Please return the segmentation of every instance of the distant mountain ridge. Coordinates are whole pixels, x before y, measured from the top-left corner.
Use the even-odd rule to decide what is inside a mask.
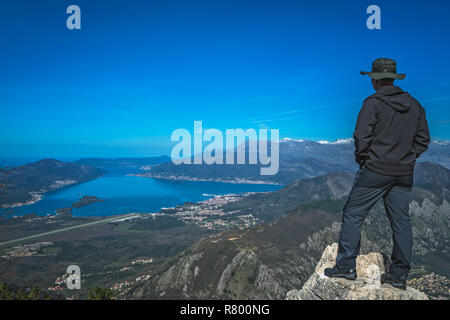
[[[356,172],[358,167],[354,159],[354,149],[353,138],[339,139],[333,142],[325,141],[296,140],[288,138],[280,140],[279,149],[279,171],[276,175],[266,176],[260,174],[261,165],[235,164],[210,165],[206,164],[184,164],[176,165],[170,162],[154,165],[147,172],[139,175],[153,178],[188,180],[232,181],[276,183],[285,185],[298,179],[309,178],[323,175],[336,171],[349,171]],[[450,141],[434,140],[430,143],[429,149],[419,158],[417,162],[433,162],[450,169]],[[246,147],[246,159],[248,159],[248,141]]]
[[[153,165],[170,161],[171,160],[169,156],[157,156],[153,157],[149,157],[135,158],[131,157],[113,158],[83,158],[74,162],[80,165],[87,165],[94,166],[99,168],[112,167],[140,167]]]

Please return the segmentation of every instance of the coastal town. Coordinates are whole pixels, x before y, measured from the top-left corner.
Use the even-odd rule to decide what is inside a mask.
[[[216,195],[206,200],[193,203],[187,203],[170,208],[162,208],[159,215],[169,215],[174,216],[188,224],[195,224],[201,227],[213,230],[222,230],[230,228],[244,229],[257,224],[259,220],[251,214],[239,214],[237,210],[225,211],[221,208],[226,204],[237,201],[240,199],[254,193],[250,192],[242,194],[234,194]]]
[[[146,272],[141,272],[143,273],[137,275],[134,279],[121,281],[113,284],[108,288],[118,294],[125,292],[132,286],[139,282],[146,281],[150,279],[150,273]],[[54,280],[54,285],[48,288],[49,291],[54,292],[60,292],[67,288],[67,282],[70,276],[67,272]],[[127,265],[125,265],[119,270],[120,272],[133,271],[136,266],[141,265],[146,265],[152,263],[153,259],[150,257],[146,258],[139,258],[132,261]],[[107,274],[111,274],[115,272],[111,270],[109,271],[101,272],[97,273],[83,274],[81,280],[82,284],[91,277],[105,276]]]
[[[130,176],[137,176],[142,177],[159,179],[166,180],[183,181],[206,182],[214,182],[236,184],[252,184],[273,185],[283,185],[279,183],[274,181],[254,180],[255,179],[236,178],[229,179],[217,178],[209,178],[193,177],[181,175],[167,174],[160,174],[151,172],[148,167],[143,166],[139,169],[144,170],[148,172],[128,174]]]

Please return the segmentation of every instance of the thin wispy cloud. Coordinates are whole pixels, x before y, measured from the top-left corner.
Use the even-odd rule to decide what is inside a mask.
[[[265,116],[265,119],[250,118],[251,122],[254,123],[281,121],[293,119],[301,117],[311,111],[315,111],[319,110],[330,109],[338,106],[347,105],[359,102],[361,99],[352,99],[340,102],[321,105],[307,108],[300,108],[296,110],[287,111],[273,114]],[[289,114],[291,116],[285,116]]]
[[[443,120],[439,121],[434,121],[431,123],[436,124],[450,124],[450,120]]]
[[[256,117],[248,118],[252,123],[256,123],[271,122],[289,120],[301,117],[311,111],[330,109],[339,106],[352,104],[360,102],[360,99],[352,99],[340,102],[333,103],[306,108],[298,108],[300,109],[276,113],[270,115],[266,115],[263,119]],[[422,100],[421,102],[425,104],[433,103],[437,102],[450,101],[450,96],[443,96]],[[449,121],[444,121],[432,122],[439,124],[450,123],[450,119]],[[289,114],[291,116],[285,116]]]
[[[281,121],[288,120],[296,118],[299,118],[305,115],[301,114],[300,114],[291,117],[277,118],[268,119],[254,120],[250,122],[255,123],[263,123],[270,122]]]
[[[430,103],[446,101],[450,101],[450,96],[441,96],[443,97],[438,97],[434,98],[426,99],[421,102],[425,103]]]

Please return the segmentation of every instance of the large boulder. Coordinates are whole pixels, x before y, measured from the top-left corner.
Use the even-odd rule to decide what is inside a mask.
[[[408,286],[406,290],[397,289],[387,284],[381,284],[380,279],[381,274],[385,272],[385,263],[383,257],[380,253],[372,253],[358,256],[356,263],[358,278],[354,281],[338,278],[330,278],[324,275],[324,268],[333,267],[337,254],[338,245],[335,243],[325,249],[320,260],[317,265],[314,273],[303,286],[302,290],[292,290],[287,293],[286,299],[289,300],[428,300],[427,295],[413,288]]]

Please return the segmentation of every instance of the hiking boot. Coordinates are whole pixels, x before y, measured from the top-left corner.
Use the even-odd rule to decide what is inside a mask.
[[[356,270],[352,269],[345,270],[341,270],[336,266],[332,267],[334,268],[326,268],[324,271],[324,275],[331,278],[343,278],[349,280],[354,280],[358,277],[357,276]]]
[[[406,290],[406,278],[393,275],[389,273],[385,273],[381,275],[381,283],[387,283],[391,285],[396,288],[403,290]]]

